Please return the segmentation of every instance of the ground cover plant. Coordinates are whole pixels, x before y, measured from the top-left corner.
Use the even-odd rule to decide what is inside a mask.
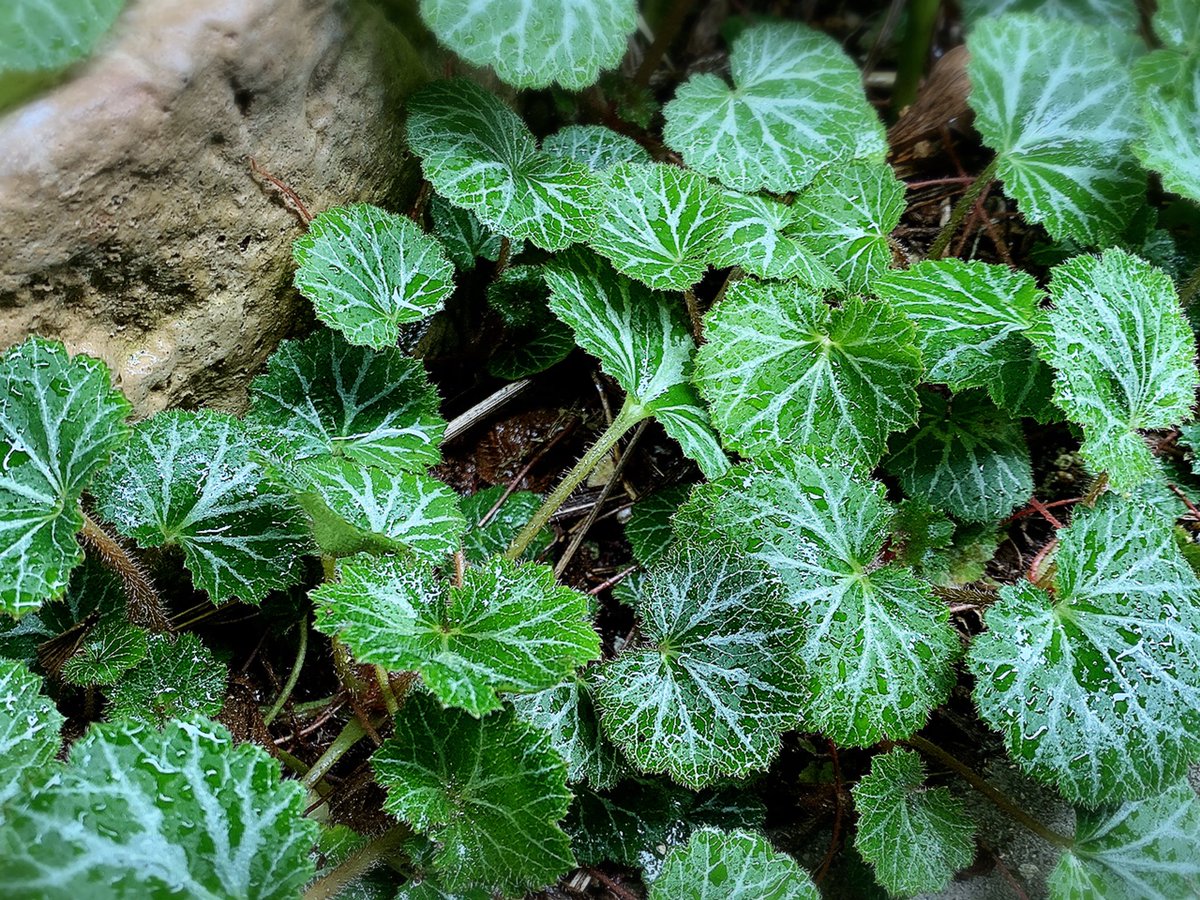
[[[296,201],[295,282],[320,324],[281,344],[252,385],[245,415],[174,409],[136,422],[103,363],[34,335],[4,352],[0,365],[0,882],[12,897],[501,897],[802,898],[936,893],[956,877],[998,871],[1017,896],[1177,898],[1200,894],[1200,803],[1188,773],[1200,760],[1200,579],[1194,298],[1200,287],[1200,17],[1190,0],[985,3],[870,10],[860,27],[747,6],[720,20],[685,3],[657,16],[647,40],[632,0],[420,2],[421,18],[446,48],[449,78],[431,79],[408,102],[406,139],[425,183],[408,210],[352,203],[312,214]],[[982,835],[975,793],[1053,850],[1048,878],[1033,878]],[[980,772],[1006,765],[1072,810],[1067,823],[1040,819]],[[943,56],[908,113],[887,129],[932,55],[965,32],[966,52]],[[896,78],[863,78],[885,59]]]

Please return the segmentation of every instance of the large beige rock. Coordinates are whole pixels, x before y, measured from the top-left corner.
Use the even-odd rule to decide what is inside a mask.
[[[307,304],[291,287],[290,242],[303,230],[295,215],[251,175],[248,156],[291,186],[314,212],[338,203],[368,201],[395,208],[410,197],[415,168],[402,152],[401,113],[404,96],[427,75],[402,34],[371,8],[342,0],[132,0],[98,53],[61,85],[0,117],[0,348],[34,333],[62,339],[71,350],[104,358],[141,415],[169,406],[211,405],[236,411],[245,402],[245,385],[280,339],[308,317]]]

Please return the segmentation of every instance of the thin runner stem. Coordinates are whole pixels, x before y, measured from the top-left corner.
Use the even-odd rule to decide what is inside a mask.
[[[301,670],[305,661],[308,641],[308,630],[307,617],[301,619],[299,642],[295,659],[288,677],[277,699],[263,717],[264,724],[269,725],[281,711],[295,689]]]
[[[939,234],[928,252],[928,259],[935,260],[942,258],[960,224],[968,213],[974,206],[977,199],[983,191],[994,179],[998,163],[997,157],[993,159],[971,184],[953,208],[950,219]]]
[[[353,853],[334,869],[311,885],[304,894],[304,900],[327,900],[337,896],[345,887],[385,859],[413,834],[407,825],[397,825],[375,838]]]

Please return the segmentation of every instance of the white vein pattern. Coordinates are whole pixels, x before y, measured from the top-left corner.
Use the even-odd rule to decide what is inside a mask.
[[[420,0],[420,14],[438,38],[460,56],[479,66],[492,66],[502,81],[519,88],[543,88],[556,83],[570,90],[580,90],[594,84],[601,71],[617,66],[626,53],[627,39],[637,27],[637,6],[635,0]]]
[[[650,885],[649,900],[737,900],[753,898],[768,900],[819,900],[819,893],[810,876],[790,857],[774,850],[764,836],[741,830],[724,832],[711,827],[696,829],[686,845],[677,847],[665,858],[661,872]]]
[[[408,104],[407,142],[421,159],[423,172],[438,193],[454,204],[473,211],[484,225],[517,240],[527,239],[544,250],[558,250],[591,237],[599,207],[599,181],[585,165],[559,155],[539,151],[532,133],[513,111],[474,82],[458,79],[432,83],[415,94]]]
[[[1081,509],[1061,536],[1054,596],[1028,583],[1002,588],[1002,601],[987,611],[988,631],[974,641],[967,660],[977,679],[974,697],[983,717],[1002,733],[1013,759],[1031,775],[1053,784],[1071,800],[1090,805],[1144,798],[1167,788],[1200,753],[1200,584],[1176,548],[1171,524],[1149,507],[1106,494],[1093,510]]]
[[[477,258],[483,258],[494,262],[498,260],[501,247],[501,236],[484,227],[473,211],[453,205],[441,196],[435,195],[430,199],[429,208],[433,233],[442,245],[447,255],[460,271],[474,269]],[[515,247],[511,255],[516,256],[522,247]]]
[[[1155,51],[1138,62],[1135,73],[1140,108],[1146,131],[1134,148],[1143,165],[1161,174],[1164,188],[1200,203],[1200,74],[1200,56],[1183,57],[1170,51]]]
[[[1071,238],[1088,245],[1110,242],[1121,234],[1144,194],[1145,180],[1128,150],[1139,130],[1129,66],[1110,46],[1117,41],[1112,32],[1032,16],[1014,15],[981,21],[968,40],[971,58],[967,68],[972,88],[968,100],[976,115],[976,126],[984,140],[998,155],[998,175],[1028,221],[1042,223],[1056,239]]]
[[[64,719],[51,700],[40,693],[42,679],[30,672],[24,663],[18,660],[0,659],[0,823],[4,820],[3,804],[20,793],[26,777],[38,777],[51,767],[61,745],[60,732]]]
[[[367,204],[327,209],[312,221],[307,232],[293,244],[293,255],[298,267],[294,278],[297,289],[312,301],[319,319],[340,332],[352,343],[381,349],[396,344],[400,334],[399,325],[417,322],[437,312],[453,290],[454,268],[437,240],[424,234],[411,220]]]
[[[278,764],[257,746],[235,744],[223,725],[197,720],[169,723],[163,731],[140,725],[95,725],[72,749],[68,764],[25,804],[5,810],[8,820],[0,831],[0,882],[16,896],[67,898],[86,896],[133,896],[150,892],[216,900],[232,897],[265,900],[295,896],[311,877],[314,867],[309,855],[317,836],[317,824],[303,817],[304,791],[296,781],[282,781]]]
[[[567,157],[584,164],[594,172],[601,172],[621,163],[648,163],[652,161],[649,152],[632,138],[601,125],[569,125],[544,139],[542,146],[544,152]]]
[[[1165,45],[1182,53],[1191,54],[1200,48],[1200,7],[1190,0],[1159,0],[1152,18],[1153,31]]]
[[[1043,19],[1054,19],[1086,25],[1102,22],[1130,32],[1136,30],[1139,20],[1136,5],[1122,0],[963,0],[961,7],[969,27],[986,18],[1015,13],[1033,13]]]
[[[798,23],[775,22],[750,26],[734,42],[730,58],[733,89],[714,74],[695,75],[679,88],[674,99],[665,108],[664,142],[682,155],[688,166],[734,189],[749,192],[765,189],[778,193],[804,189],[822,169],[854,159],[884,159],[887,141],[877,116],[865,98],[858,69],[830,37]]]
[[[0,8],[0,72],[33,72],[60,68],[86,55],[109,28],[124,6],[124,0],[73,0],[69,5],[53,0],[12,0]]]
[[[796,210],[791,206],[768,198],[727,190],[721,195],[727,211],[727,222],[717,244],[714,267],[738,266],[751,274],[764,279],[796,281],[811,290],[840,288],[840,281],[805,243]]]

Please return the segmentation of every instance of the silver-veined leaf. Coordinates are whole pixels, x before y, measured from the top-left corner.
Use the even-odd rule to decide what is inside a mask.
[[[686,486],[678,485],[661,489],[639,500],[634,504],[629,518],[625,525],[625,535],[631,546],[635,559],[642,565],[648,567],[659,561],[675,538],[671,525],[671,517],[686,498],[690,489]]]
[[[1143,165],[1161,175],[1164,188],[1200,203],[1200,53],[1194,52],[1187,59],[1172,51],[1161,50],[1152,53],[1138,61],[1135,70],[1135,81],[1145,131],[1133,148]]]
[[[712,261],[714,266],[738,266],[750,274],[766,279],[791,280],[813,289],[834,289],[840,287],[840,281],[806,242],[796,207],[772,199],[725,190],[723,197],[726,208],[726,224],[717,242],[716,252]]]
[[[1191,55],[1200,50],[1200,7],[1191,0],[1158,0],[1152,19],[1153,29],[1158,38],[1168,47],[1181,53]]]
[[[87,56],[116,19],[126,0],[8,0],[0,9],[0,73],[57,69]]]
[[[1086,25],[1105,23],[1124,30],[1135,31],[1139,22],[1136,0],[962,0],[961,5],[968,28],[984,18],[992,18],[1009,13],[1031,13],[1041,18],[1061,20]]]
[[[156,635],[151,636],[146,657],[122,676],[111,692],[106,713],[109,720],[140,720],[160,726],[173,719],[187,719],[197,715],[215,719],[224,705],[228,677],[227,666],[218,660],[210,649],[192,632],[176,636]]]
[[[561,155],[585,164],[594,172],[600,172],[620,163],[650,163],[650,154],[632,138],[601,125],[570,125],[549,136],[543,141],[542,148],[545,152]]]
[[[148,631],[125,620],[102,621],[87,633],[75,651],[62,665],[61,676],[65,682],[81,686],[105,685],[114,683],[146,657],[149,648]]]
[[[64,719],[50,699],[41,694],[42,679],[34,674],[20,661],[0,659],[0,823],[4,821],[3,805],[15,797],[20,797],[27,779],[38,777],[44,779],[53,772],[54,761],[61,745],[60,732]]]
[[[463,549],[468,562],[481,565],[494,555],[503,553],[541,505],[542,500],[539,495],[530,491],[516,491],[505,497],[505,486],[495,486],[461,498],[460,505],[467,523],[467,530],[463,540]],[[523,558],[534,559],[553,542],[553,535],[544,529],[529,545]],[[503,499],[503,503],[493,513],[493,508]]]
[[[791,858],[774,850],[763,836],[744,831],[724,832],[714,828],[702,828],[693,834],[687,844],[675,849],[667,856],[660,874],[650,883],[649,900],[789,900],[819,900],[820,895],[810,876]]]
[[[473,269],[479,257],[496,263],[500,255],[502,238],[482,225],[477,216],[469,210],[455,206],[443,198],[436,195],[430,199],[429,208],[433,233],[442,245],[447,255],[460,271]]]

